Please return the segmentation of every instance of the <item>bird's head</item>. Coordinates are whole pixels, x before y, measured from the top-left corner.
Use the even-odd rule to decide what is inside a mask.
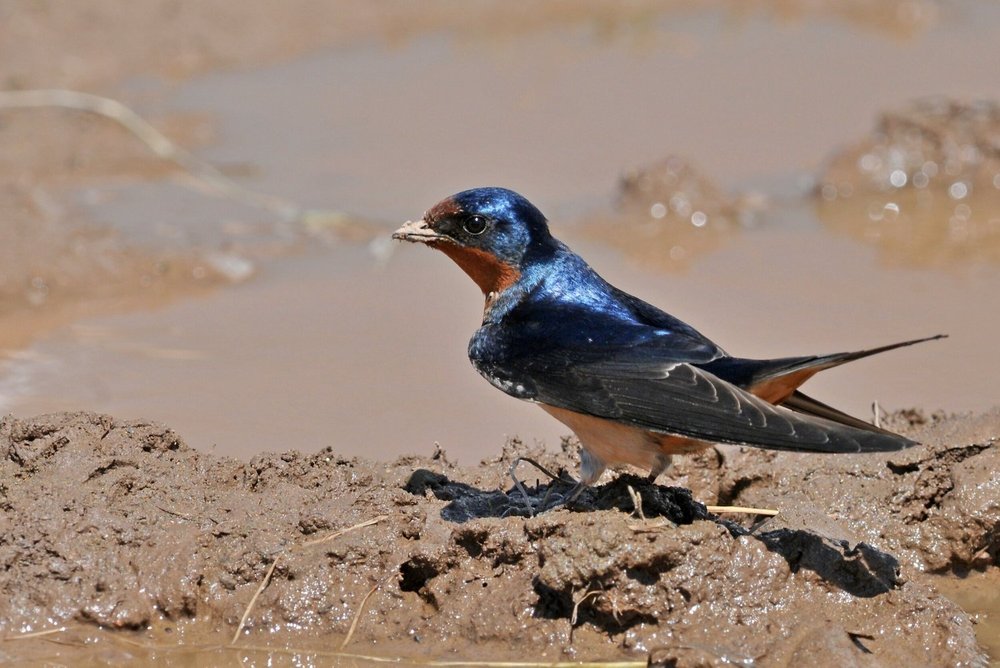
[[[519,279],[527,259],[535,252],[548,247],[553,243],[546,220],[542,213],[524,197],[510,190],[494,187],[486,187],[463,191],[441,201],[426,212],[421,220],[408,222],[393,233],[393,239],[424,243],[445,253],[471,277],[488,297],[500,293]]]

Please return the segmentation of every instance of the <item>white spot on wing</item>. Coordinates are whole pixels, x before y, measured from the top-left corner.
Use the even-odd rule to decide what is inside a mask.
[[[662,375],[661,378],[666,379],[670,377],[670,372],[674,369],[680,365],[675,363],[664,367],[661,371]]]

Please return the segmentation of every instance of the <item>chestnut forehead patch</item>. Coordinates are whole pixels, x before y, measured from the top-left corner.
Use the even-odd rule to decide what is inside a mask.
[[[431,224],[443,218],[457,215],[463,212],[462,208],[451,196],[436,204],[425,213],[424,220]]]

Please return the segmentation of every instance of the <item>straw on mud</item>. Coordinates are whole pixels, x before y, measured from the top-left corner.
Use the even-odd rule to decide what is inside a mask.
[[[722,513],[740,513],[770,516],[775,516],[779,514],[779,511],[775,509],[767,509],[750,507],[734,506],[711,506],[706,506],[707,511],[715,514]]]
[[[276,556],[246,608],[231,642],[232,646],[236,644],[240,637],[252,610],[258,598],[270,581],[277,564],[281,557],[297,548],[301,548],[329,541],[352,531],[378,523],[388,518],[388,515],[382,515],[349,527],[336,531],[325,537],[308,541],[296,546],[291,547]]]
[[[153,505],[158,509],[163,512],[186,520],[193,520],[194,518],[190,515],[169,509],[159,505]]]
[[[347,634],[338,649],[342,650],[348,645],[354,634],[365,606],[368,600],[384,583],[393,573],[398,572],[398,567],[390,569],[388,573],[377,581],[375,585],[367,592],[360,602],[353,618]]]
[[[232,645],[237,642],[244,628],[251,611],[259,596],[266,587],[270,580],[281,555],[279,553],[269,567],[262,581],[251,599],[242,616],[235,634],[232,640]]]
[[[975,554],[969,562],[974,562],[984,556],[988,556],[990,548],[990,546],[988,545],[982,549]]]
[[[1,640],[5,642],[12,640],[21,640],[41,637],[65,631],[68,627],[60,627],[56,628],[20,634],[5,636]]]
[[[576,625],[578,614],[579,606],[588,599],[600,595],[602,592],[598,589],[588,591],[582,595],[579,599],[575,601],[570,621],[571,627]]]
[[[347,528],[336,531],[322,538],[306,541],[300,544],[300,547],[305,547],[329,541],[341,536],[352,531],[372,525],[388,519],[388,515],[381,515],[365,521]]]

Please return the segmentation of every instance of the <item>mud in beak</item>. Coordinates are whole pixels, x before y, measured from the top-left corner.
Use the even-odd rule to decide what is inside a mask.
[[[444,239],[445,237],[432,229],[429,226],[423,219],[416,221],[408,221],[392,234],[392,239],[405,241],[426,243]]]

